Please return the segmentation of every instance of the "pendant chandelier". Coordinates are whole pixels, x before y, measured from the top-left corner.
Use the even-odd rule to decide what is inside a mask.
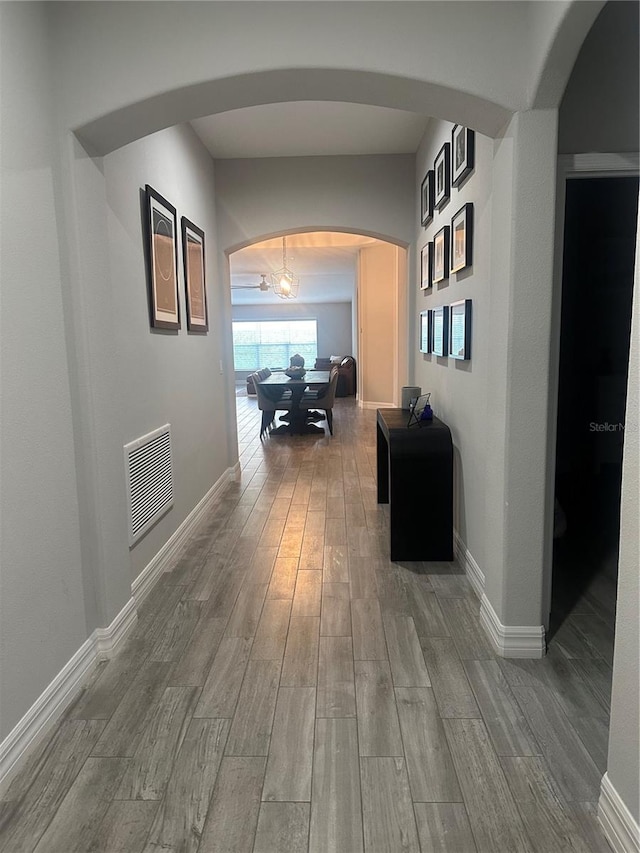
[[[286,237],[283,237],[283,259],[282,268],[271,274],[272,289],[281,299],[293,299],[297,298],[300,280],[299,276],[297,276],[286,266]]]

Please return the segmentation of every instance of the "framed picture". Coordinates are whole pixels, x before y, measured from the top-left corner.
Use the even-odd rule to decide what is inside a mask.
[[[449,330],[448,317],[448,306],[442,306],[433,310],[432,348],[432,352],[438,356],[447,356],[449,351],[448,346],[448,334]]]
[[[429,170],[425,176],[421,186],[421,223],[424,227],[433,219],[434,201],[434,170]]]
[[[473,219],[473,203],[467,203],[451,218],[451,261],[450,272],[457,272],[472,265]]]
[[[455,125],[452,131],[452,161],[451,180],[452,186],[458,187],[474,168],[475,148],[475,132],[462,126]]]
[[[431,310],[426,310],[419,313],[419,330],[420,352],[425,353],[432,353],[432,335],[433,313]]]
[[[421,250],[421,279],[420,290],[426,290],[432,286],[433,268],[433,243],[429,241]]]
[[[180,329],[180,316],[177,277],[177,226],[176,209],[150,186],[145,185],[149,291],[150,299],[150,318],[152,327],[168,329]]]
[[[410,415],[407,423],[407,427],[416,426],[421,426],[433,420],[433,410],[429,404],[430,396],[430,392],[412,400],[410,404]]]
[[[448,278],[449,274],[449,226],[445,226],[436,233],[433,243],[433,272],[432,279],[433,283],[438,283]]]
[[[183,259],[186,301],[187,328],[191,331],[208,332],[208,315],[206,291],[205,266],[204,232],[184,216],[181,221]]]
[[[435,208],[439,210],[448,202],[450,194],[450,145],[447,141],[442,147],[435,160],[434,166],[435,176],[434,203]]]
[[[449,307],[449,333],[448,338],[449,344],[448,351],[450,357],[462,360],[469,360],[471,357],[471,323],[472,299],[466,299],[451,304]]]

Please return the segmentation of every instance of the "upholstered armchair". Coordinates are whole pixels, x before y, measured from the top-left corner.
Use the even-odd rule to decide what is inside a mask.
[[[286,411],[291,409],[291,392],[287,391],[281,396],[281,390],[276,388],[270,389],[266,388],[260,384],[260,380],[265,377],[259,377],[259,372],[252,374],[253,382],[256,392],[258,407],[262,412],[260,435],[261,438],[274,422],[276,410],[284,410]]]

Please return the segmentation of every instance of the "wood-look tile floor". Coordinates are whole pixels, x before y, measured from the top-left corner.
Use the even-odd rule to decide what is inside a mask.
[[[227,851],[254,853],[437,851],[441,853],[548,853],[609,850],[595,819],[600,779],[605,769],[611,673],[611,638],[588,602],[582,601],[557,632],[543,661],[505,661],[494,655],[478,622],[479,603],[457,564],[396,564],[388,560],[388,509],[375,503],[375,412],[359,410],[352,399],[336,401],[334,437],[274,437],[259,441],[259,414],[253,399],[237,400],[242,480],[228,487],[173,569],[164,574],[142,607],[135,630],[114,660],[103,663],[0,800],[0,849],[5,853],[221,853]]]

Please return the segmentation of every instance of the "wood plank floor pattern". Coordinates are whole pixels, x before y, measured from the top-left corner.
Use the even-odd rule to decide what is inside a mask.
[[[477,599],[457,564],[394,564],[388,560],[388,508],[376,505],[375,416],[347,399],[336,403],[334,436],[258,438],[259,414],[254,400],[237,399],[241,482],[228,486],[171,571],[165,573],[143,605],[136,628],[117,657],[100,667],[0,799],[0,849],[5,853],[330,853],[504,853],[549,853],[609,850],[594,817],[606,747],[611,677],[611,633],[592,603],[580,603],[552,640],[549,656],[543,661],[504,661],[495,656],[479,624]]]

